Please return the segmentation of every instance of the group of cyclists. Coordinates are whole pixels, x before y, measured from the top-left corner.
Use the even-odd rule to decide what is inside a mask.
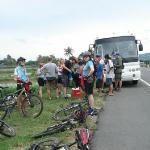
[[[106,56],[105,57],[104,61],[98,53],[93,60],[91,53],[88,51],[83,52],[83,57],[82,61],[80,58],[80,60],[73,56],[68,59],[70,60],[66,60],[62,59],[58,60],[57,64],[53,63],[53,59],[49,57],[48,62],[44,64],[43,62],[40,62],[36,73],[37,77],[37,81],[39,86],[39,96],[42,97],[42,88],[45,84],[46,85],[48,98],[51,100],[52,99],[51,94],[51,88],[56,88],[56,98],[58,98],[63,94],[64,98],[68,100],[67,90],[69,82],[69,79],[72,78],[74,83],[74,86],[79,89],[84,91],[85,95],[88,99],[90,107],[89,109],[89,113],[92,113],[94,109],[94,104],[93,89],[95,81],[96,83],[96,88],[99,96],[103,96],[104,95],[102,90],[104,85],[105,80],[107,82],[106,83],[109,87],[108,95],[113,97],[113,79],[115,79],[115,90],[120,90],[122,85],[121,78],[123,65],[121,56],[116,52],[111,58],[109,54],[104,55]],[[15,69],[14,74],[17,85],[17,90],[21,88],[22,88],[22,82],[27,83],[31,82],[30,81],[26,71],[25,62],[26,58],[21,57],[17,59],[17,66]]]

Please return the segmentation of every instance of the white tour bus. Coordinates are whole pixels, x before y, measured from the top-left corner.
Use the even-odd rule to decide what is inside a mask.
[[[142,45],[140,40],[136,40],[134,36],[119,36],[117,37],[112,37],[108,38],[96,39],[94,45],[93,43],[94,50],[94,54],[100,54],[104,59],[105,54],[111,54],[116,51],[119,52],[119,53],[123,59],[124,67],[122,74],[122,81],[131,81],[134,83],[132,84],[137,84],[139,79],[141,78],[140,63],[139,58],[138,51],[142,51],[143,49],[143,45]]]

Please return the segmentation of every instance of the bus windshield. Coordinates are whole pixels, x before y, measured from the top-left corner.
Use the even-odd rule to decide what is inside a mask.
[[[124,59],[129,58],[136,58],[138,57],[138,53],[137,48],[135,41],[115,41],[111,42],[106,42],[99,44],[98,43],[96,49],[97,53],[98,53],[102,56],[106,55],[104,54],[108,54],[112,55],[113,52],[119,52],[119,53]]]

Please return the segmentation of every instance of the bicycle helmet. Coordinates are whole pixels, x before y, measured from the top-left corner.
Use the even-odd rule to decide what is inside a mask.
[[[91,56],[91,53],[89,51],[85,51],[83,54],[83,57],[87,56]]]
[[[20,61],[25,61],[26,59],[22,57],[20,57],[17,59],[17,63],[22,62]]]

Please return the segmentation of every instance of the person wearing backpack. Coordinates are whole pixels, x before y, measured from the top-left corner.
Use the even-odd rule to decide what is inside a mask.
[[[84,80],[85,92],[88,97],[89,104],[90,106],[89,110],[89,114],[93,115],[91,114],[94,113],[94,108],[93,110],[94,104],[93,90],[94,82],[94,75],[93,77],[94,69],[94,65],[92,60],[91,59],[91,53],[87,51],[83,53],[83,59],[85,63],[85,64],[83,68],[83,74]]]
[[[121,56],[120,57],[119,52],[116,52],[115,58],[114,61],[114,66],[115,80],[115,90],[117,91],[121,89],[122,85],[122,69],[124,68],[123,64],[123,60]]]

